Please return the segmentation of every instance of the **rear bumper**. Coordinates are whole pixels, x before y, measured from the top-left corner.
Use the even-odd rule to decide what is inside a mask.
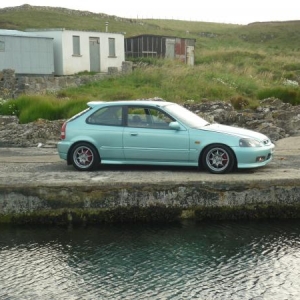
[[[68,143],[64,141],[60,141],[59,143],[58,141],[57,147],[58,153],[60,158],[64,160],[67,160],[68,158],[68,154],[70,147],[70,143]]]

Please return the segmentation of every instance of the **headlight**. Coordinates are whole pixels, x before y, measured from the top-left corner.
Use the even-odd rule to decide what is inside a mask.
[[[242,147],[260,147],[262,146],[261,143],[254,139],[243,138],[239,140],[239,146]]]

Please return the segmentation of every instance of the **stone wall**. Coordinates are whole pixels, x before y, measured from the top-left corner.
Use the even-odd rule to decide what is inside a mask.
[[[109,68],[108,73],[98,73],[94,75],[85,75],[63,76],[58,77],[54,76],[24,76],[16,75],[14,70],[10,69],[6,69],[0,72],[0,99],[14,99],[23,94],[39,94],[54,93],[60,90],[71,87],[75,87],[89,83],[101,80],[110,76],[117,76],[123,74],[127,74],[132,72],[132,62],[122,62],[122,70],[120,73],[117,68]]]
[[[21,175],[14,177],[15,181],[19,179],[23,184],[0,184],[0,223],[64,225],[73,224],[82,225],[110,223],[172,222],[184,219],[189,219],[197,221],[212,220],[284,219],[300,218],[299,195],[300,191],[299,180],[273,179],[255,180],[249,179],[249,175],[243,174],[241,180],[227,178],[221,183],[217,180],[200,179],[189,183],[188,176],[183,174],[181,183],[174,178],[168,182],[148,182],[147,175],[140,173],[141,181],[126,181],[125,177],[129,179],[132,175],[123,176],[123,182],[117,182],[94,181],[93,178],[101,176],[85,174],[81,176],[80,180],[69,181],[70,173],[65,168],[63,172],[66,178],[58,180],[53,178],[48,168],[39,166],[39,171],[31,176],[39,176],[39,180],[30,182],[22,179]],[[41,173],[41,169],[45,169],[45,173]],[[54,169],[59,169],[57,164]]]

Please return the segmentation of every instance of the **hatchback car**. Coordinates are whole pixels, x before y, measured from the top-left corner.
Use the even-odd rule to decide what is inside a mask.
[[[59,156],[80,171],[88,171],[93,170],[101,164],[111,164],[183,166],[193,166],[203,168],[212,173],[218,174],[230,172],[236,168],[251,168],[262,167],[271,161],[274,149],[274,145],[267,136],[257,132],[245,129],[217,124],[211,124],[194,113],[180,105],[171,102],[159,101],[133,100],[129,101],[102,102],[98,101],[87,103],[87,108],[64,123],[61,132],[61,139],[58,143],[58,150]]]

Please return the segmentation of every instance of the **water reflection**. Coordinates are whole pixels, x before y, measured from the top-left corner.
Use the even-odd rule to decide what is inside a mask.
[[[196,224],[187,222],[180,224],[160,226],[148,225],[139,226],[127,225],[68,229],[60,228],[26,228],[0,227],[0,299],[31,299],[35,298],[52,299],[264,299],[299,299],[300,295],[299,277],[300,273],[300,220],[288,221],[242,222],[207,223]]]

